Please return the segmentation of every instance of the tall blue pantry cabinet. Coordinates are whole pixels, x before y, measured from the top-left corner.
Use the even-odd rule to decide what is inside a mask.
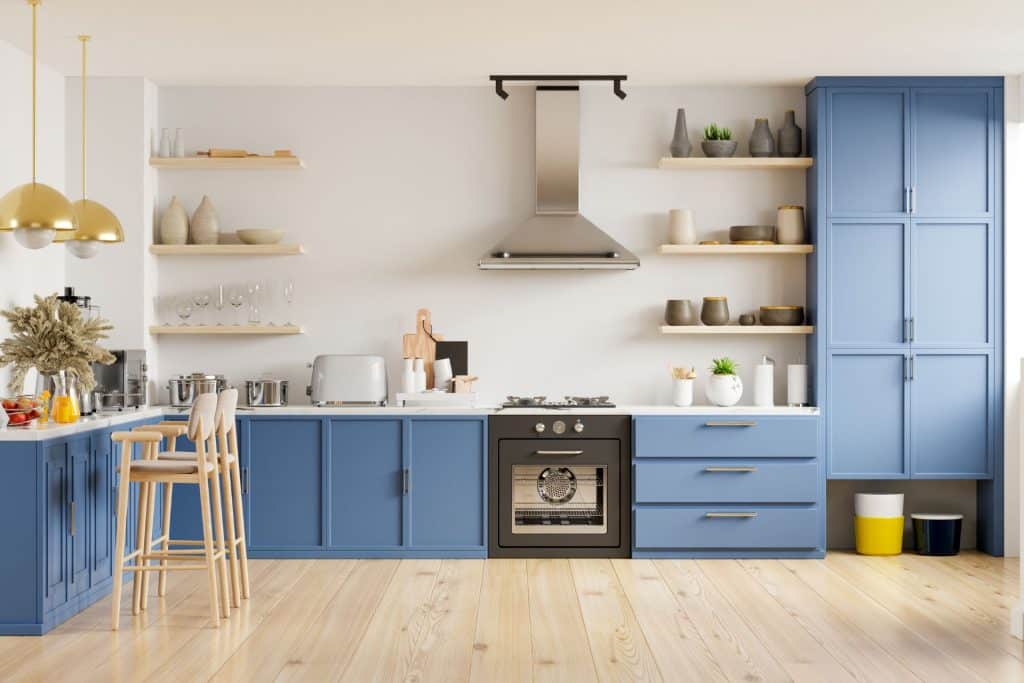
[[[817,331],[809,342],[809,357],[814,369],[813,391],[825,421],[823,445],[830,479],[978,479],[978,548],[999,556],[1003,552],[1002,375],[1002,280],[1003,78],[816,78],[807,85],[808,148],[816,163],[808,172],[808,220],[816,250],[808,265],[808,302]]]

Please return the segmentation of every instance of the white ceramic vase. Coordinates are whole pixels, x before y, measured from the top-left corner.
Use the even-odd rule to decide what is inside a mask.
[[[192,216],[190,237],[193,244],[212,245],[218,243],[219,226],[216,211],[208,196],[204,196]]]
[[[161,217],[160,226],[160,243],[168,245],[183,245],[187,243],[189,228],[188,214],[174,195]]]
[[[697,244],[697,236],[694,213],[692,209],[671,209],[669,212],[669,243],[679,245]]]
[[[407,394],[415,392],[415,383],[414,362],[414,358],[404,358],[403,361],[402,382],[401,387],[402,392]]]
[[[738,375],[710,375],[705,388],[705,396],[711,404],[722,407],[727,407],[735,405],[740,401],[743,391],[743,384]]]
[[[677,379],[673,381],[673,403],[675,406],[684,407],[692,406],[694,398],[694,379]]]
[[[186,156],[185,151],[185,144],[183,131],[181,128],[177,128],[175,133],[173,150],[175,158],[183,158]]]

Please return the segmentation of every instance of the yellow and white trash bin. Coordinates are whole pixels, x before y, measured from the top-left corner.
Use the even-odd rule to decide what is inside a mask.
[[[854,524],[856,549],[859,554],[880,556],[897,555],[902,552],[904,525],[903,507],[904,503],[904,494],[886,494],[856,493],[854,503],[855,511]]]

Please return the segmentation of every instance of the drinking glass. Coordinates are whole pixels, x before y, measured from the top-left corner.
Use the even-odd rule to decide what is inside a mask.
[[[261,321],[260,300],[260,296],[262,287],[260,282],[256,281],[250,281],[247,286],[249,305],[248,323],[252,325],[259,325]]]
[[[240,310],[245,301],[245,292],[241,286],[232,286],[228,293],[228,301],[235,311],[234,316],[234,325],[239,326]]]
[[[217,312],[217,326],[223,326],[223,310],[227,303],[227,299],[224,285],[218,285],[213,293],[212,303],[214,308]]]
[[[205,290],[199,290],[193,294],[193,303],[200,313],[197,316],[197,324],[203,324],[205,316],[205,309],[209,306],[211,299],[209,291]]]
[[[191,297],[187,296],[182,296],[177,303],[176,311],[178,316],[181,320],[181,326],[187,326],[188,324],[187,320],[190,318],[194,310]]]
[[[290,280],[286,280],[283,285],[282,293],[286,304],[286,308],[287,312],[286,317],[287,322],[285,324],[289,326],[295,324],[291,321],[292,315],[292,305],[294,300],[295,288],[294,281]]]

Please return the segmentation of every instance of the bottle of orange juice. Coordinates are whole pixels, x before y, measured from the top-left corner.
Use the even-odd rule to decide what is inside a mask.
[[[69,390],[69,385],[65,374],[63,371],[58,374],[55,384],[55,391],[52,402],[51,415],[54,421],[61,424],[71,424],[77,421],[79,415],[75,400]]]

